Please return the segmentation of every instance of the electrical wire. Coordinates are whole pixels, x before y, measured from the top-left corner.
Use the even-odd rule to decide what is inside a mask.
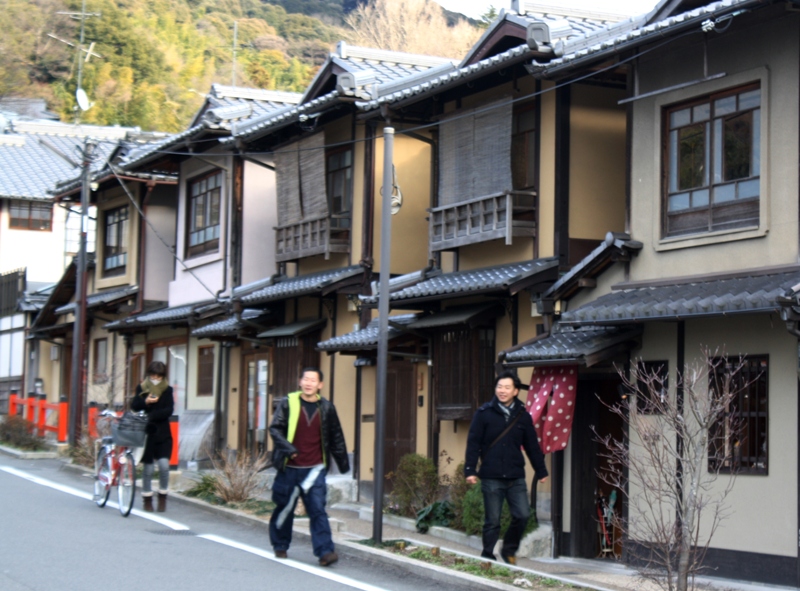
[[[220,301],[215,292],[210,289],[194,272],[191,268],[187,266],[183,260],[173,251],[173,247],[169,245],[156,229],[152,223],[147,217],[128,189],[126,185],[117,173],[115,167],[109,162],[108,164],[109,168],[114,175],[130,201],[138,213],[141,218],[149,227],[171,255],[183,268],[187,272],[210,294],[215,301]]]

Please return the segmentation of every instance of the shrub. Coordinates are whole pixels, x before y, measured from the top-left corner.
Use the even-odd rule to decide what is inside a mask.
[[[183,492],[188,496],[198,498],[206,502],[218,504],[220,500],[216,493],[219,478],[216,474],[206,472],[201,475],[200,480],[195,482],[194,486]]]
[[[462,462],[457,467],[453,476],[446,477],[449,499],[453,507],[453,519],[451,525],[454,529],[464,531],[464,523],[463,519],[464,509],[464,498],[471,487],[466,481],[464,474],[464,463]]]
[[[211,456],[212,465],[218,474],[216,482],[215,493],[222,501],[228,503],[245,501],[252,497],[257,490],[263,487],[259,474],[269,463],[269,457],[266,452],[254,456],[247,450],[240,450],[227,456],[220,454]]]
[[[74,463],[83,466],[94,468],[97,454],[95,442],[96,440],[92,438],[87,434],[83,434],[78,442],[69,448],[68,454]]]
[[[437,501],[419,511],[416,517],[416,526],[418,530],[423,533],[427,532],[431,526],[435,526],[450,527],[454,518],[453,504],[449,501],[445,500],[443,501]]]
[[[389,473],[386,478],[392,481],[392,491],[389,496],[390,505],[394,506],[399,514],[408,517],[416,517],[418,512],[427,507],[437,500],[440,488],[436,467],[432,460],[418,454],[407,454],[401,458],[397,470]]]
[[[462,519],[463,531],[470,535],[479,535],[482,531],[484,520],[484,508],[483,497],[480,485],[475,485],[470,487],[464,496],[462,506]],[[506,502],[504,502],[501,514],[501,537],[506,532],[511,520],[510,511]],[[538,523],[532,510],[531,515],[523,535],[530,533],[538,528]]]
[[[41,450],[45,448],[44,440],[33,433],[33,425],[22,417],[14,415],[9,415],[0,424],[0,442],[7,444],[20,449],[34,451]]]

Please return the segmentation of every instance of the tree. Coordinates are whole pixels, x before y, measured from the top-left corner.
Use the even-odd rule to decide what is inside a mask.
[[[345,19],[346,25],[350,31],[349,41],[358,45],[411,53],[448,57],[460,59],[465,55],[480,36],[481,30],[471,26],[467,21],[461,21],[453,26],[448,26],[440,6],[431,0],[374,0],[355,9]]]
[[[499,13],[497,9],[494,5],[490,5],[488,8],[480,17],[481,25],[480,23],[481,28],[488,28],[491,23],[498,17]]]
[[[660,368],[637,364],[628,375],[620,371],[625,389],[635,395],[607,408],[627,426],[627,440],[617,440],[609,436],[597,438],[605,450],[601,454],[608,462],[608,468],[599,474],[600,478],[623,495],[628,503],[627,518],[615,516],[615,524],[622,532],[630,561],[640,566],[642,576],[669,591],[685,591],[695,588],[695,577],[702,572],[704,559],[714,533],[730,512],[725,500],[735,482],[736,469],[724,451],[731,447],[720,444],[741,437],[741,425],[734,412],[738,394],[747,384],[742,383],[743,358],[734,363],[724,356],[715,357],[705,350],[701,359],[678,375],[675,391],[669,392],[666,374]]]

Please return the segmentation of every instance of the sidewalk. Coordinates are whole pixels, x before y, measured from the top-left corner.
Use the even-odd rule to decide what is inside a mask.
[[[328,511],[335,540],[340,554],[354,554],[375,561],[418,572],[425,568],[426,575],[444,583],[466,578],[476,589],[512,590],[519,588],[458,572],[369,547],[357,541],[373,538],[372,508],[368,505],[343,502],[329,506]],[[519,558],[516,566],[519,570],[597,591],[656,591],[660,589],[654,584],[640,579],[634,570],[617,561],[605,559],[592,560],[565,557],[556,559],[537,559]],[[435,535],[437,528],[432,528],[431,533],[423,534],[416,531],[411,520],[385,514],[382,529],[382,540],[404,539],[422,546],[439,546],[442,550],[473,558],[480,558],[480,549]],[[750,584],[726,579],[708,578],[697,579],[703,587],[711,590],[740,591],[761,591],[768,589],[787,591],[794,588]],[[213,506],[178,493],[170,493],[175,500],[199,506],[240,522],[259,523],[266,529],[268,521],[225,508]],[[310,538],[306,520],[296,520],[294,530],[296,535]]]

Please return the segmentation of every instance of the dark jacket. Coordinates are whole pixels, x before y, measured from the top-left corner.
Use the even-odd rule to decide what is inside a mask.
[[[477,475],[482,479],[516,479],[525,477],[525,463],[521,449],[524,449],[539,479],[546,477],[548,473],[531,418],[524,406],[519,400],[515,399],[507,422],[505,413],[499,407],[500,403],[494,395],[492,400],[479,408],[474,417],[469,430],[465,464],[465,477]],[[518,414],[519,418],[508,433],[490,449],[491,445]],[[481,460],[479,472],[477,468],[479,458]]]
[[[148,423],[146,429],[148,436],[148,444],[151,440],[153,444],[163,443],[172,439],[170,425],[170,418],[174,411],[174,399],[172,386],[168,386],[159,398],[159,400],[150,405],[146,404],[142,391],[141,386],[137,384],[135,397],[131,400],[131,409],[134,411],[145,411],[148,418]]]
[[[272,460],[273,465],[280,470],[284,470],[287,460],[298,450],[291,444],[300,415],[300,391],[290,393],[287,397],[280,399],[269,428],[274,445]],[[321,422],[323,453],[323,461],[329,467],[329,458],[333,458],[339,470],[343,474],[349,471],[350,467],[344,436],[335,408],[332,403],[319,395],[318,402]]]

